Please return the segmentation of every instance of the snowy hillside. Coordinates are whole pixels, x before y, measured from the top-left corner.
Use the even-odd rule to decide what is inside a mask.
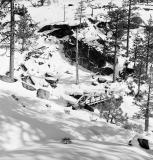
[[[148,133],[132,129],[130,130],[119,124],[107,123],[105,119],[101,117],[101,112],[98,107],[92,111],[84,109],[74,110],[72,106],[66,107],[70,104],[75,106],[78,100],[75,96],[87,95],[91,96],[104,95],[108,98],[113,93],[116,99],[123,97],[122,102],[120,107],[123,111],[123,115],[127,115],[129,123],[144,127],[144,119],[134,119],[133,116],[140,111],[140,107],[136,104],[136,100],[130,95],[131,91],[129,87],[133,86],[132,91],[136,94],[138,90],[138,86],[130,77],[125,81],[118,81],[112,83],[113,76],[112,72],[108,75],[99,75],[85,67],[79,65],[79,84],[76,84],[76,64],[66,56],[63,43],[68,39],[68,35],[63,38],[58,38],[49,33],[56,31],[60,24],[74,28],[80,23],[75,18],[75,13],[80,0],[50,0],[41,7],[34,7],[30,1],[22,0],[18,2],[26,6],[32,18],[33,22],[37,24],[37,30],[32,38],[32,45],[22,53],[20,49],[21,44],[15,42],[15,69],[14,75],[17,81],[13,83],[8,83],[5,75],[7,75],[9,70],[9,49],[8,44],[2,43],[0,49],[0,126],[1,130],[0,135],[0,160],[18,160],[22,159],[35,160],[112,160],[151,160],[153,157],[153,118],[150,118],[149,129]],[[88,19],[86,22],[88,27],[79,31],[79,40],[83,38],[83,42],[95,47],[99,51],[103,51],[103,46],[95,41],[99,38],[105,40],[107,37],[93,24]],[[142,148],[137,144],[129,147],[128,143],[136,134],[149,140],[150,151]],[[144,5],[139,5],[140,14],[145,23],[149,19],[149,15],[153,13],[152,11],[147,12],[143,10]],[[118,74],[123,69],[126,58],[118,55],[118,62],[116,68]],[[105,10],[100,7],[94,11],[94,18],[99,17],[100,13],[105,14]],[[108,68],[112,71],[113,67],[111,60],[107,60],[103,67]],[[89,18],[91,17],[91,8],[87,7],[85,15]],[[38,98],[38,90],[45,90],[44,97]],[[90,3],[96,6],[101,5],[101,0],[96,0]],[[117,6],[122,6],[122,0],[112,0]],[[141,88],[142,93],[147,93],[147,87],[144,83]],[[62,138],[70,138],[70,144],[64,144]],[[44,26],[50,26],[49,30],[39,32]],[[105,0],[102,5],[107,5],[111,0]],[[130,34],[133,36],[137,33],[133,29]],[[72,35],[75,37],[75,33],[72,28]],[[7,22],[8,16],[3,20]],[[57,24],[57,28],[51,28]],[[64,9],[65,11],[65,20],[64,17]],[[130,44],[132,47],[132,39]],[[18,14],[16,18],[18,21]],[[106,94],[106,88],[108,89]]]
[[[66,113],[67,108],[63,107],[62,105],[57,103],[57,100],[52,98],[48,101],[41,100],[35,97],[35,94],[32,93],[23,88],[20,83],[9,84],[4,82],[0,82],[1,87],[0,100],[0,110],[1,114],[0,118],[1,122],[0,125],[1,129],[0,138],[1,145],[0,146],[1,150],[0,159],[15,159],[13,160],[22,159],[46,159],[44,160],[53,159],[59,160],[76,159],[101,159],[140,159],[144,159],[148,160],[151,159],[150,151],[149,153],[139,147],[133,147],[127,146],[128,141],[134,133],[128,131],[120,128],[113,125],[109,125],[104,121],[99,119],[94,122],[90,121],[91,113],[84,111],[76,111],[70,110],[70,114]],[[72,144],[68,144],[66,145],[61,143],[61,139],[64,137],[70,137],[72,140]],[[15,95],[20,100],[16,101],[12,95]],[[46,106],[47,103],[49,107]]]

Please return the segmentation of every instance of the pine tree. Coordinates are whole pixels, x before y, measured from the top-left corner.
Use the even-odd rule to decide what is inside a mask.
[[[117,59],[117,55],[121,41],[120,41],[122,37],[124,34],[124,28],[125,22],[126,24],[125,18],[127,15],[127,11],[125,9],[119,8],[113,11],[108,12],[108,15],[110,19],[109,27],[112,32],[112,36],[110,38],[112,41],[112,45],[114,48],[114,68],[113,66],[114,71],[113,76],[113,82],[115,82],[116,78],[116,67]]]
[[[144,44],[146,59],[145,61],[146,65],[146,75],[147,77],[148,70],[148,66],[149,62],[152,62],[153,58],[153,53],[152,55],[153,51],[153,21],[151,15],[147,25],[143,27],[145,28],[144,29],[145,39]]]
[[[132,0],[129,0],[129,4],[128,15],[128,19],[127,32],[127,54],[126,52],[127,56],[128,58],[129,52],[129,40],[130,28],[130,24],[131,12],[131,8]]]
[[[138,63],[139,65],[139,62],[144,61],[145,56],[144,58],[143,54],[144,50],[143,43],[144,43],[143,38],[139,35],[138,31],[133,42],[133,46],[130,52],[131,61],[135,62],[134,63],[134,69]]]
[[[15,27],[15,23],[14,8],[14,0],[12,0],[10,1],[11,13],[11,29],[10,44],[10,70],[9,71],[11,80],[12,79],[14,79],[14,50],[15,46],[14,39]]]
[[[76,11],[75,15],[75,19],[79,19],[79,22],[81,28],[82,19],[86,16],[85,15],[86,6],[85,8],[86,1],[85,0],[81,0],[79,3],[79,5]]]
[[[10,37],[10,58],[9,73],[10,79],[13,80],[14,78],[14,46],[15,48],[14,44],[15,45],[14,41],[15,27],[15,22],[14,9],[15,11],[14,6],[14,4],[15,0],[2,0],[1,3],[1,7],[3,8],[7,7],[5,8],[9,8],[10,5],[10,20],[11,18],[10,25],[10,31],[7,33],[9,33],[6,37],[7,39],[9,35]]]
[[[24,16],[20,16],[20,19],[17,24],[18,30],[17,28],[16,34],[16,38],[19,40],[21,40],[21,52],[22,52],[26,49],[26,45],[28,45],[30,40],[30,38],[34,38],[35,37],[35,33],[34,35],[37,26],[32,20],[31,16],[27,13],[25,13]]]

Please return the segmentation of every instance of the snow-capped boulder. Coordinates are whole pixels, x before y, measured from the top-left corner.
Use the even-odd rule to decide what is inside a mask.
[[[56,88],[57,86],[58,81],[60,80],[53,77],[49,77],[49,78],[44,79],[47,80],[45,81],[49,83],[51,87]]]
[[[38,89],[37,92],[37,96],[38,98],[47,99],[48,100],[50,96],[50,92],[46,90],[42,89]]]
[[[31,76],[26,76],[22,74],[21,76],[21,80],[32,85],[36,85],[35,84]]]
[[[93,86],[97,86],[99,84],[95,81],[94,81],[91,83]]]
[[[149,149],[149,144],[148,140],[139,135],[135,135],[132,139],[133,140],[130,140],[128,144],[131,146],[141,147],[147,149]]]
[[[107,80],[101,77],[100,77],[96,80],[100,83],[105,83]]]
[[[29,84],[22,82],[22,86],[26,89],[31,91],[35,91],[37,89]]]

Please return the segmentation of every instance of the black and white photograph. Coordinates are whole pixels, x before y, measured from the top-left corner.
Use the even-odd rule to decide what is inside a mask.
[[[0,160],[153,160],[153,0],[0,0]]]

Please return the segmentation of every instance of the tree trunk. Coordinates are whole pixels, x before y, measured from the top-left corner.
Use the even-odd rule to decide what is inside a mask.
[[[92,9],[91,15],[93,18],[93,13],[94,9],[92,7],[91,9]]]
[[[127,35],[127,51],[126,55],[128,58],[129,54],[129,39],[130,29],[130,25],[131,11],[131,1],[133,0],[129,0],[129,5],[128,18],[128,22]]]
[[[116,66],[117,56],[116,58],[117,54],[117,43],[118,29],[118,21],[117,19],[116,25],[116,29],[115,33],[116,32],[115,40],[115,44],[114,48],[115,46],[114,51],[114,60],[113,71],[114,69],[113,76],[113,82],[117,81],[116,80]]]
[[[150,78],[149,85],[148,96],[146,109],[145,114],[145,130],[147,133],[149,126],[149,114],[150,110],[149,112],[150,98],[151,84],[151,76]]]
[[[137,45],[134,53],[134,70],[136,66],[137,54]]]
[[[81,29],[82,17],[82,9],[83,11],[82,6],[83,8],[82,4],[83,4],[82,0],[81,1],[81,5],[80,18],[80,27]]]
[[[150,30],[148,34],[147,46],[147,50],[146,63],[146,75],[147,77],[148,67],[149,56],[149,52],[150,40]]]
[[[10,28],[11,26],[10,30],[11,28],[10,43],[10,71],[9,69],[10,73],[10,78],[13,79],[14,79],[14,37],[15,25],[14,10],[14,0],[12,0],[10,1],[11,11],[11,24]]]
[[[21,52],[22,54],[23,52],[25,48],[24,49],[25,43],[25,39],[23,37],[22,41],[22,45]]]
[[[79,84],[79,79],[78,66],[79,65],[78,58],[78,27],[76,30],[76,84]]]
[[[140,92],[141,78],[142,66],[142,61],[139,68],[139,75],[138,88],[138,94],[137,92],[138,96]]]

